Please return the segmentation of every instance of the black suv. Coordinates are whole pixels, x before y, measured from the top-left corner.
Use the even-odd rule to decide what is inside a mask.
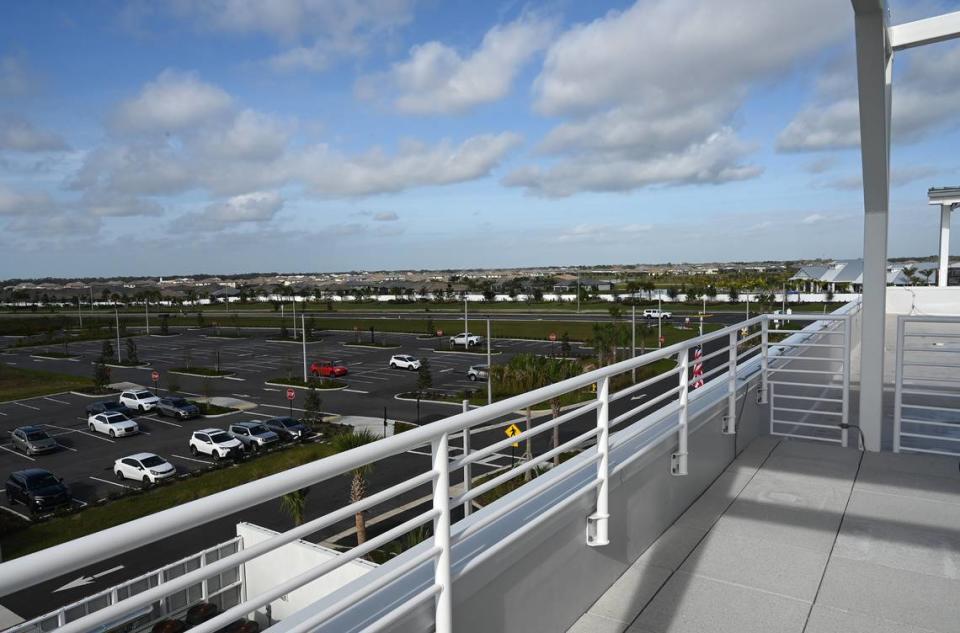
[[[156,407],[158,413],[162,416],[171,416],[182,420],[191,419],[199,416],[200,412],[199,407],[182,397],[165,397],[160,399]]]
[[[70,503],[71,497],[69,489],[62,480],[46,470],[37,468],[32,468],[12,473],[9,477],[5,486],[6,497],[9,504],[22,503],[28,506],[31,512],[39,512],[51,510]]]
[[[86,407],[86,412],[88,417],[94,415],[102,413],[119,412],[126,415],[132,412],[124,405],[115,400],[113,401],[101,401],[89,404]]]
[[[312,433],[310,429],[300,421],[290,417],[279,417],[266,420],[263,424],[278,435],[284,441],[298,440],[303,441]]]

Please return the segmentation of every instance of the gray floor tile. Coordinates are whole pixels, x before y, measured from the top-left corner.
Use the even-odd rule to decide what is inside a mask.
[[[767,435],[758,437],[749,444],[726,469],[729,472],[742,472],[751,474],[756,471],[780,441],[780,438]]]
[[[705,530],[709,528],[732,502],[751,479],[751,475],[744,473],[733,473],[727,472],[720,475],[717,479],[681,516],[674,524],[685,528]]]
[[[875,453],[869,452],[864,454],[862,470],[866,475],[877,471],[909,473],[929,476],[950,478],[960,482],[960,471],[957,467],[957,459],[945,456],[884,452]]]
[[[834,556],[830,560],[817,601],[818,605],[857,612],[889,620],[902,622],[943,633],[956,633],[960,619],[960,581],[951,580]]]
[[[827,461],[843,463],[857,463],[860,459],[860,452],[854,448],[847,448],[822,442],[808,441],[786,438],[779,443],[774,451],[774,456],[797,457],[827,462]]]
[[[625,629],[627,625],[625,623],[595,615],[588,612],[581,617],[572,627],[567,630],[567,633],[622,633]]]
[[[670,575],[671,570],[664,568],[648,565],[633,565],[593,604],[588,612],[610,619],[628,623],[633,620]]]
[[[627,631],[633,633],[644,631],[660,633],[801,633],[809,607],[808,603],[698,576],[677,572]]]
[[[763,473],[775,473],[781,476],[790,477],[790,476],[820,484],[847,489],[851,487],[857,471],[858,462],[852,461],[820,460],[786,455],[772,454],[763,466]]]
[[[805,633],[934,633],[931,629],[921,628],[868,615],[815,605],[812,610],[809,620],[805,629]]]
[[[944,503],[960,505],[960,482],[956,478],[929,475],[886,469],[879,464],[875,464],[869,468],[862,467],[856,484],[859,489],[882,493],[922,498]]]
[[[861,490],[854,490],[834,551],[834,556],[869,562],[910,571],[960,580],[960,506],[904,496],[879,494]]]
[[[725,533],[711,532],[681,567],[682,571],[742,585],[811,602],[816,594],[829,553]]]
[[[638,564],[649,564],[671,569],[676,569],[706,534],[706,530],[673,525],[652,544],[640,557],[637,561]]]

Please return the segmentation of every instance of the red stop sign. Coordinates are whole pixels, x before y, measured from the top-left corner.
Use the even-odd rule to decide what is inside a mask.
[[[443,330],[439,329],[437,330],[436,331],[436,336],[441,337],[442,337],[444,333]]]
[[[286,396],[288,400],[292,401],[295,400],[296,394],[295,389],[292,388],[288,388],[286,392]]]
[[[661,345],[662,344],[665,343],[666,340],[664,336],[660,336],[659,340]]]
[[[551,342],[555,342],[557,340],[557,336],[556,333],[552,332],[550,332],[548,337]]]
[[[159,372],[155,370],[151,372],[151,377],[153,382],[157,382],[159,380],[160,376]]]

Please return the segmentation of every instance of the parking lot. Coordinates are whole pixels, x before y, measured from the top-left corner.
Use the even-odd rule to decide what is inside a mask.
[[[213,462],[204,455],[192,456],[187,443],[193,430],[210,427],[225,428],[231,421],[261,419],[287,414],[290,409],[285,388],[264,383],[287,376],[302,377],[303,361],[301,344],[269,340],[277,331],[249,331],[249,338],[219,338],[208,332],[188,331],[172,336],[139,336],[135,338],[143,368],[111,367],[111,381],[131,383],[152,388],[151,370],[160,372],[158,395],[163,395],[173,379],[179,384],[179,393],[189,396],[217,396],[235,398],[250,403],[250,409],[220,417],[178,421],[150,412],[134,416],[142,433],[131,437],[113,438],[87,430],[86,405],[103,398],[87,397],[68,392],[0,403],[0,475],[28,467],[43,467],[64,478],[79,506],[141,484],[115,480],[112,468],[115,460],[141,451],[159,454],[183,472],[206,468]],[[395,399],[396,394],[417,389],[417,372],[388,367],[390,355],[403,353],[429,360],[435,390],[456,393],[466,388],[484,389],[484,384],[469,381],[466,371],[472,365],[487,362],[484,354],[436,352],[437,341],[404,334],[387,334],[386,342],[400,347],[387,349],[343,345],[356,340],[353,333],[324,332],[322,340],[307,344],[307,364],[323,358],[347,365],[346,389],[321,392],[323,411],[334,414],[416,422],[417,403]],[[91,375],[92,361],[100,355],[102,340],[71,344],[72,359],[37,359],[45,351],[63,351],[59,346],[6,351],[2,361],[19,367],[38,368],[80,375]],[[58,443],[61,449],[49,454],[29,456],[12,449],[8,435],[14,428],[26,425],[41,425]],[[547,342],[506,340],[495,342],[495,362],[504,362],[519,352],[550,353],[556,346]],[[219,358],[219,367],[232,375],[214,379],[170,374],[171,369],[186,366],[215,367]],[[421,402],[422,424],[457,412],[456,405]],[[304,390],[298,390],[292,407],[295,416],[301,413]],[[23,506],[10,507],[4,498],[0,503],[2,510],[27,516]],[[120,343],[125,356],[125,340]]]

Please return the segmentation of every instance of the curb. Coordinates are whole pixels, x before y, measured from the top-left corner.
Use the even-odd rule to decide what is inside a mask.
[[[114,392],[103,394],[89,394],[77,391],[70,391],[68,393],[81,397],[90,398],[108,398],[112,396],[119,396],[120,392]]]
[[[57,357],[49,356],[38,354],[32,354],[28,357],[32,358],[48,360],[55,360],[75,362],[80,362],[79,356],[63,357]]]
[[[376,349],[387,350],[396,349],[400,349],[403,345],[389,345],[385,346],[365,344],[349,343],[343,342],[340,346],[350,347],[354,347]]]
[[[271,339],[265,339],[265,342],[272,343],[285,343],[292,344],[301,345],[304,343],[299,340],[293,340]],[[307,341],[306,344],[308,345],[317,343],[321,343],[324,339],[316,339],[318,340]]]
[[[167,370],[168,374],[180,375],[212,379],[222,379],[233,375],[232,373],[219,375],[211,375],[199,374],[188,372],[175,371],[171,370]]]
[[[484,357],[487,355],[486,352],[471,352],[467,351],[445,350],[431,350],[435,353],[456,354],[464,354],[473,356]],[[491,351],[490,355],[493,356],[500,355],[504,352],[500,351]]]
[[[264,382],[265,385],[289,388],[297,389],[308,390],[309,386],[302,386],[282,383],[270,382]],[[328,388],[317,387],[317,391],[321,392],[332,391],[340,391],[348,388],[349,384],[342,385],[344,386]]]
[[[420,399],[419,403],[427,403],[445,405],[455,406],[462,409],[462,402],[439,401],[427,399]],[[395,394],[393,399],[400,401],[417,402],[417,398],[409,398],[403,397],[399,394]],[[468,404],[468,409],[474,408],[479,408],[479,405]]]

